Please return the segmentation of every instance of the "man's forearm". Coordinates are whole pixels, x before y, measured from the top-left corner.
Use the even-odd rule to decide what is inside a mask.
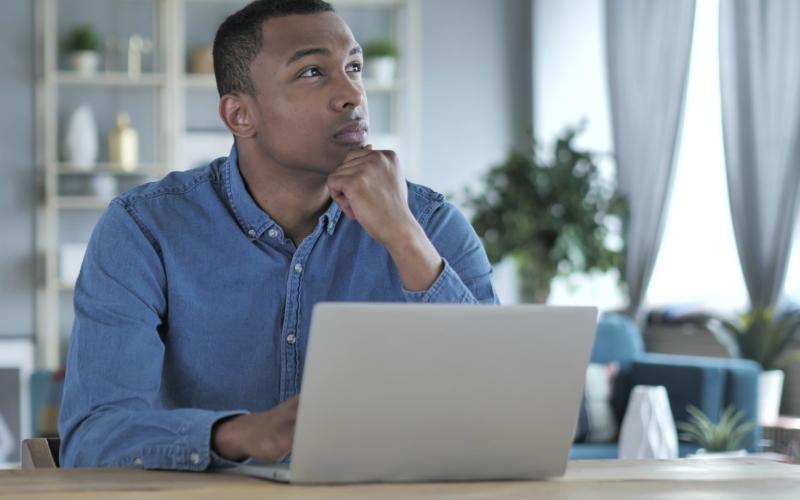
[[[442,271],[444,264],[442,258],[419,224],[415,220],[409,223],[406,230],[398,234],[396,240],[387,245],[387,249],[392,257],[398,269],[404,288],[410,291],[420,291],[429,289]]]

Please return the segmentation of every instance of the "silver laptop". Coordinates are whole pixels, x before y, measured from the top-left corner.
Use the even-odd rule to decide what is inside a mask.
[[[575,430],[587,365],[594,338],[598,309],[590,307],[322,303],[314,308],[290,464],[238,466],[234,472],[293,483],[329,483],[541,479],[563,475]]]

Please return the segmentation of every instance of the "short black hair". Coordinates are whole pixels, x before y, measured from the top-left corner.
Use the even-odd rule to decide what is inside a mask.
[[[267,19],[297,14],[311,14],[323,12],[334,12],[333,6],[322,0],[256,0],[231,15],[221,24],[216,33],[213,46],[213,62],[217,88],[220,96],[237,92],[255,95],[255,88],[250,78],[250,65],[262,47],[262,25]]]

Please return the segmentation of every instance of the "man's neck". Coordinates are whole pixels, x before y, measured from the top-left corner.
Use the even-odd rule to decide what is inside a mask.
[[[326,179],[322,174],[305,171],[296,171],[264,160],[255,155],[239,152],[239,168],[249,192],[259,206],[284,229],[287,236],[298,246],[315,228],[320,216],[327,208],[331,200],[326,184]]]

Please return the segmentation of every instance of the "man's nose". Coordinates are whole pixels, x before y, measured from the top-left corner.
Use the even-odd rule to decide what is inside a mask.
[[[337,79],[335,91],[331,100],[331,105],[334,110],[338,112],[358,108],[365,99],[363,87],[360,81],[354,79],[347,73]]]

